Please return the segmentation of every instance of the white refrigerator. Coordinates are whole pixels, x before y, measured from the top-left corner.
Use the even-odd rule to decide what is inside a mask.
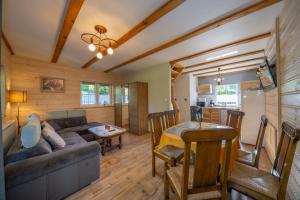
[[[241,108],[244,113],[245,111],[245,115],[242,122],[241,133],[241,139],[243,143],[255,145],[259,128],[261,115],[265,114],[265,96],[263,92],[254,91],[248,90],[243,90],[241,94]]]

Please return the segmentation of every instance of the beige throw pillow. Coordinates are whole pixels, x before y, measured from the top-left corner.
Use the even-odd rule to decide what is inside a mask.
[[[45,126],[43,130],[42,129],[42,134],[45,139],[51,144],[54,149],[58,148],[62,148],[66,146],[66,145],[65,141],[61,138],[61,136],[52,129],[52,127]]]

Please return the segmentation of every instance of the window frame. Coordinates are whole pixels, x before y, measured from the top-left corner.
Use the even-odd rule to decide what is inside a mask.
[[[122,90],[122,105],[128,105],[129,103],[129,85],[127,84],[125,85],[123,85]],[[125,100],[125,91],[126,87],[128,91],[128,96],[127,94],[128,98],[126,99],[128,99],[126,103]]]
[[[232,83],[228,84],[216,85],[215,89],[216,99],[216,103],[219,105],[224,105],[219,102],[218,101],[218,96],[222,96],[223,95],[218,95],[218,86],[225,86],[227,87],[231,85],[235,85],[236,87],[236,93],[232,95],[236,95],[236,104],[225,103],[225,106],[232,107],[239,107],[240,105],[240,88],[238,83]],[[227,94],[223,94],[224,97]],[[229,95],[228,93],[227,95]]]
[[[114,88],[113,84],[109,83],[97,82],[81,81],[80,84],[80,106],[83,107],[107,107],[114,106],[114,99],[113,92]],[[82,92],[81,88],[82,84],[94,84],[95,88],[94,90],[95,92],[95,104],[83,104],[82,101]],[[99,87],[101,84],[110,86],[110,94],[109,92],[110,98],[110,103],[108,104],[100,104],[99,89]]]
[[[107,106],[111,106],[115,103],[112,102],[114,102],[113,91],[113,85],[109,83],[97,83],[97,104],[103,107]],[[100,93],[99,88],[100,90],[100,85],[104,85],[109,86],[109,90],[110,102],[109,104],[101,104],[100,101]]]
[[[80,84],[80,105],[83,106],[95,106],[97,103],[96,86],[97,85],[93,82],[90,82],[82,81]],[[94,104],[85,104],[83,103],[82,92],[82,85],[85,84],[89,84],[94,85],[94,89],[95,99],[94,98],[95,102]]]

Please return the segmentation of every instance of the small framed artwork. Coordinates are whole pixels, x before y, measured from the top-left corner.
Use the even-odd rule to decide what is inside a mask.
[[[48,77],[41,77],[41,92],[58,93],[64,93],[65,91],[65,79],[60,78]]]

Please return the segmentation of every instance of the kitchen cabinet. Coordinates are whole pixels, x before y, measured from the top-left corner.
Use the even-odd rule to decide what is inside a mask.
[[[248,81],[242,81],[241,84],[241,90],[256,90],[260,89],[260,81],[258,80],[252,80]]]
[[[204,107],[203,110],[203,122],[213,123],[217,124],[221,124],[221,110],[220,108],[216,108]]]
[[[212,92],[212,84],[202,84],[204,85],[199,85],[197,88],[197,93],[200,94],[211,94]]]

